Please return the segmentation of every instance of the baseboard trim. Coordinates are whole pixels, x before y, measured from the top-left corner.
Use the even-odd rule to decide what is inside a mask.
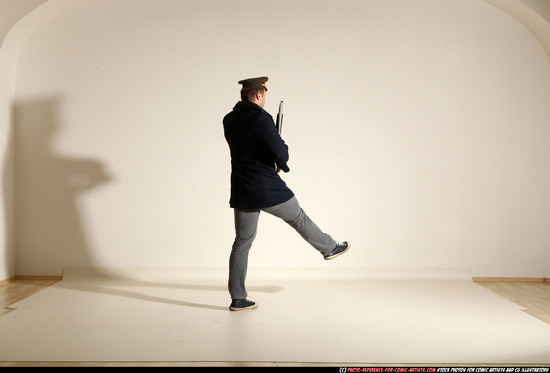
[[[0,280],[0,286],[2,286],[7,284],[11,282],[16,280],[16,276],[15,276],[2,280]]]
[[[18,275],[2,280],[0,280],[0,286],[6,285],[14,281],[21,280],[36,280],[47,281],[62,280],[62,276],[54,276],[34,275]]]
[[[473,277],[473,281],[476,282],[513,282],[536,283],[550,283],[550,279],[548,278],[541,278],[507,277]]]
[[[550,283],[550,278],[539,278],[517,277],[474,277],[471,279],[475,282],[512,282],[535,283]],[[63,276],[54,276],[32,275],[17,275],[0,281],[0,287],[14,281],[19,280],[45,280],[50,281],[55,280],[59,281],[63,279]]]
[[[31,275],[16,275],[15,278],[15,280],[46,280],[50,281],[53,280],[62,280],[62,276],[51,276]]]

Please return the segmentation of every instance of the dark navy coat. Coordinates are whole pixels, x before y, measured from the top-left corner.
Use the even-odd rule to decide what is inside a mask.
[[[223,118],[224,134],[230,149],[231,157],[231,191],[230,206],[234,208],[247,209],[259,209],[274,206],[287,201],[294,196],[293,192],[288,188],[275,169],[275,164],[285,172],[290,172],[287,164],[289,157],[288,148],[276,129],[272,116],[257,104],[247,101],[240,101],[234,106],[233,110]]]

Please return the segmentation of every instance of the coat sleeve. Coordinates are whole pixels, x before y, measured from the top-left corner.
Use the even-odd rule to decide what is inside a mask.
[[[275,164],[285,172],[289,172],[290,170],[287,164],[289,157],[288,147],[277,131],[272,117],[268,115],[262,116],[257,122],[257,134],[260,142],[272,155]]]

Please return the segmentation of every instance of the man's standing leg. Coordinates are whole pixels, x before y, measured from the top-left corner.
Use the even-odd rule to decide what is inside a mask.
[[[229,262],[229,277],[228,286],[229,292],[233,300],[234,300],[230,309],[234,310],[251,308],[254,304],[247,306],[247,301],[234,301],[236,300],[245,300],[247,296],[245,285],[247,270],[249,252],[256,235],[260,210],[250,210],[234,209],[235,228],[236,236],[235,240],[233,244]]]

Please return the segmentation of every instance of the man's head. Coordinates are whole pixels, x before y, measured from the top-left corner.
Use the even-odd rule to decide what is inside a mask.
[[[241,100],[245,101],[249,101],[257,104],[263,108],[265,103],[267,88],[265,84],[269,77],[260,77],[258,78],[252,78],[239,81],[238,84],[242,84],[241,95]]]

